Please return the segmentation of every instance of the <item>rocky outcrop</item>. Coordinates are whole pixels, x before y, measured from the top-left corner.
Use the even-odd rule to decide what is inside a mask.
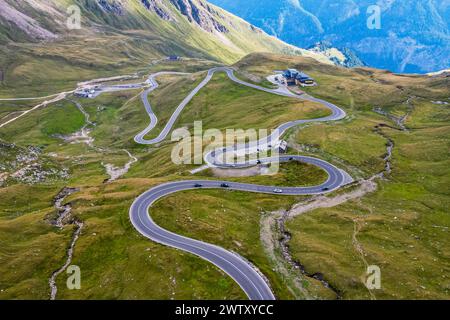
[[[0,187],[6,186],[11,184],[20,183],[32,185],[46,182],[57,181],[68,179],[69,175],[69,169],[60,166],[58,162],[54,161],[48,157],[43,155],[41,149],[33,146],[29,146],[26,148],[0,141]]]
[[[162,4],[161,0],[141,0],[141,3],[149,10],[155,13],[161,18],[164,20],[169,21],[173,21],[175,20],[171,15],[169,10]]]
[[[196,24],[204,30],[208,32],[216,32],[225,33],[229,32],[228,28],[217,19],[224,19],[226,18],[206,2],[199,0],[168,0],[168,2],[173,5],[174,9],[178,10],[181,14],[187,18],[189,22]],[[175,17],[171,12],[163,0],[139,0],[146,9],[155,13],[162,19],[168,21],[176,21]]]
[[[124,10],[122,2],[117,0],[97,0],[97,2],[100,7],[104,12],[111,13],[118,15],[122,15],[124,14]]]
[[[170,1],[180,13],[187,17],[189,22],[193,22],[200,26],[203,30],[210,32],[215,32],[226,33],[230,31],[217,19],[221,17],[217,11],[205,2],[200,0],[196,2],[192,0],[170,0]]]

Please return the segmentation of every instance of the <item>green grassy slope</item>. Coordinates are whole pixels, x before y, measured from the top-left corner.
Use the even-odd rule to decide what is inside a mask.
[[[35,186],[22,186],[21,192],[28,192],[43,200],[31,206],[15,206],[17,185],[13,184],[2,189],[3,198],[1,211],[9,214],[0,223],[4,236],[5,250],[19,258],[11,260],[0,259],[1,269],[6,271],[12,265],[21,270],[18,274],[6,273],[0,284],[3,298],[47,298],[47,278],[63,260],[65,247],[70,240],[71,228],[66,228],[62,231],[46,227],[39,231],[33,230],[23,236],[22,245],[14,247],[9,234],[25,223],[39,226],[46,223],[44,217],[54,213],[52,198],[65,185],[81,187],[81,191],[68,199],[73,205],[74,214],[85,222],[86,226],[76,247],[73,263],[79,265],[83,271],[83,291],[70,291],[64,288],[64,274],[58,280],[59,298],[113,298],[117,299],[136,298],[196,298],[232,299],[245,297],[237,285],[214,267],[192,256],[147,241],[134,232],[128,218],[128,209],[135,197],[151,186],[167,181],[190,178],[187,170],[193,166],[175,166],[169,158],[173,143],[167,143],[158,149],[139,146],[132,141],[133,135],[147,125],[148,119],[139,98],[135,98],[139,91],[132,91],[124,93],[106,94],[94,100],[79,100],[96,124],[91,134],[95,139],[95,145],[112,149],[112,153],[101,153],[82,144],[67,144],[54,136],[55,131],[70,133],[79,128],[78,118],[80,114],[73,104],[66,101],[38,110],[1,130],[1,138],[24,145],[30,142],[42,146],[45,154],[56,153],[55,160],[70,169],[70,179],[44,184],[49,187],[40,189]],[[239,115],[244,126],[254,125],[258,127],[275,126],[286,119],[313,116],[313,112],[323,112],[320,107],[286,100],[282,105],[264,93],[240,88],[221,75],[217,75],[201,96],[187,107],[180,123],[192,122],[206,106],[211,113],[211,118],[205,117],[205,128],[217,125],[222,129],[232,124],[224,116],[219,124],[215,113],[224,112],[224,107],[218,102],[231,92],[237,92],[227,99],[226,110],[230,113],[241,113],[241,95],[254,110]],[[262,247],[251,245],[259,236],[255,232],[249,239],[247,233],[259,222],[259,215],[251,214],[262,208],[275,209],[287,202],[276,197],[261,196],[259,202],[251,203],[245,211],[238,211],[236,198],[253,196],[231,192],[223,202],[225,207],[232,206],[234,211],[247,216],[245,223],[233,213],[221,227],[224,231],[235,227],[235,243],[229,238],[215,242],[242,253],[268,274],[278,295],[287,298],[293,297],[284,287],[282,278],[272,271],[271,261],[266,258]],[[205,74],[200,73],[190,80],[185,77],[162,77],[161,86],[150,97],[163,124],[166,116]],[[321,170],[309,170],[308,166],[286,165],[278,176],[270,178],[240,178],[236,180],[269,183],[275,180],[280,184],[313,184],[323,181],[324,175]],[[101,162],[122,165],[128,160],[121,148],[126,148],[140,158],[125,178],[108,185],[102,183],[107,177]],[[161,223],[171,229],[179,229],[171,220],[178,218],[171,215],[181,211],[158,206],[155,210],[155,217],[164,217]],[[20,259],[33,252],[27,244],[34,242],[33,250],[44,252],[30,264],[22,264]],[[199,68],[197,60],[178,63],[178,69],[195,71]],[[277,118],[270,120],[267,116],[267,108],[276,108]],[[61,110],[68,112],[64,123],[58,118]],[[9,219],[17,214],[19,209],[21,218]],[[155,70],[166,67],[162,65],[154,65]],[[34,287],[33,291],[25,290],[30,284]],[[206,171],[201,177],[212,178]],[[54,252],[53,258],[47,261],[50,252]],[[212,197],[222,197],[219,191]],[[61,123],[70,124],[66,127],[60,127]],[[201,227],[198,232],[209,232]],[[169,263],[174,269],[165,268]],[[201,214],[207,213],[203,207]],[[168,68],[176,67],[171,63]]]
[[[20,28],[0,16],[0,33],[6,41],[0,42],[0,70],[3,75],[0,85],[0,97],[26,96],[42,93],[49,94],[62,90],[73,89],[76,82],[93,78],[126,73],[139,67],[145,69],[152,60],[174,55],[212,60],[224,63],[231,63],[252,52],[270,52],[303,54],[303,50],[290,46],[253,28],[246,22],[214,6],[214,13],[208,13],[211,19],[225,26],[229,32],[206,31],[194,22],[189,22],[187,18],[168,1],[162,1],[165,9],[172,20],[167,21],[158,16],[154,11],[149,10],[138,0],[124,1],[121,13],[107,12],[101,9],[97,2],[82,0],[52,0],[38,5],[34,2],[24,1],[7,1],[11,7],[36,21],[39,26],[57,35],[56,40],[40,42],[31,35],[25,36]],[[67,19],[66,9],[74,3],[81,8],[82,25],[80,30],[68,30],[65,23]],[[193,1],[193,4],[201,8],[199,1]]]
[[[237,84],[232,81],[223,73],[217,73],[206,87],[188,105],[177,121],[175,126],[191,128],[196,120],[202,119],[204,129],[217,129],[224,130],[228,128],[243,129],[274,129],[281,124],[293,119],[318,118],[330,114],[327,109],[318,104],[308,103],[261,92],[255,94],[255,90]],[[160,124],[148,136],[156,137],[172,114],[179,102],[205,77],[205,73],[196,74],[194,79],[182,80],[183,85],[189,83],[185,90],[176,90],[177,83],[161,88],[162,92],[150,97],[155,110],[162,115]],[[176,94],[169,94],[175,90]]]
[[[335,123],[315,124],[289,133],[290,150],[318,156],[348,170],[355,178],[366,178],[382,170],[386,140],[373,131],[375,125],[382,123],[395,126],[390,120],[373,112],[372,107],[377,106],[399,116],[409,109],[403,103],[412,93],[419,98],[413,100],[414,108],[406,123],[410,130],[405,132],[387,128],[382,130],[395,141],[392,175],[380,183],[378,191],[361,199],[330,209],[313,211],[288,222],[287,227],[292,236],[289,246],[292,254],[311,273],[318,272],[346,298],[371,298],[360,279],[365,270],[365,265],[352,240],[354,235],[363,248],[366,261],[382,268],[382,290],[373,292],[376,298],[442,298],[448,295],[448,218],[445,212],[450,199],[445,187],[448,183],[448,107],[429,102],[448,98],[448,80],[443,78],[405,77],[368,69],[347,70],[323,65],[308,59],[260,54],[249,56],[235,65],[241,78],[250,72],[262,77],[276,70],[291,66],[306,70],[319,80],[319,86],[308,90],[343,107],[349,114],[348,119]],[[128,210],[134,198],[152,186],[168,181],[193,178],[212,178],[209,171],[192,176],[187,172],[193,166],[176,166],[169,160],[173,144],[166,142],[160,148],[138,146],[132,142],[132,136],[146,126],[148,119],[135,92],[104,95],[94,100],[79,100],[97,124],[92,133],[96,145],[111,148],[111,153],[103,153],[81,144],[68,144],[52,136],[57,131],[74,131],[80,126],[78,110],[66,101],[40,110],[1,130],[0,138],[26,146],[29,139],[42,146],[44,155],[56,153],[53,160],[70,169],[71,178],[35,185],[13,184],[0,189],[0,240],[3,244],[0,253],[0,298],[47,298],[49,291],[47,281],[50,274],[64,262],[64,254],[70,239],[71,227],[60,231],[48,225],[44,218],[54,213],[52,198],[66,185],[82,188],[66,200],[73,204],[73,213],[86,224],[75,250],[73,263],[82,269],[82,290],[72,291],[65,288],[65,274],[58,278],[58,298],[165,299],[230,299],[246,298],[237,285],[213,266],[195,257],[145,240],[135,232],[128,219]],[[170,230],[217,244],[239,253],[251,261],[267,275],[278,298],[286,299],[303,298],[307,296],[290,290],[292,277],[300,279],[310,297],[333,298],[333,293],[318,282],[294,272],[289,278],[277,272],[277,265],[267,254],[261,239],[260,220],[267,212],[288,208],[306,198],[257,195],[237,192],[197,191],[176,194],[158,202],[151,212],[156,221]],[[313,104],[299,104],[237,86],[218,74],[183,113],[178,126],[189,125],[194,120],[204,120],[205,127],[272,127],[283,121],[316,116],[324,110]],[[157,115],[164,119],[189,90],[199,81],[202,75],[198,74],[192,79],[181,77],[162,77],[160,88],[150,95]],[[238,180],[281,185],[312,184],[323,181],[323,172],[300,165],[287,165],[274,177],[232,178]],[[125,177],[109,184],[102,183],[107,177],[101,162],[122,165],[128,161],[123,148],[127,149],[139,158]],[[167,65],[154,65],[154,69],[202,70],[201,63],[196,60]],[[61,121],[58,115],[61,110],[66,110],[68,127],[62,127],[47,120]],[[276,117],[268,117],[267,110],[275,111]]]
[[[251,55],[237,65],[249,73],[261,74],[290,65],[306,71],[318,80],[319,86],[306,89],[312,94],[343,106],[349,114],[349,119],[338,125],[318,124],[292,133],[290,141],[306,152],[325,158],[329,157],[347,167],[354,176],[367,178],[383,170],[386,139],[375,132],[374,128],[381,123],[387,125],[381,131],[394,142],[391,174],[383,181],[378,182],[378,191],[362,198],[330,209],[318,209],[291,220],[286,227],[293,236],[289,246],[295,258],[304,265],[308,273],[322,273],[327,281],[341,292],[345,299],[363,298],[394,299],[447,299],[449,292],[449,244],[448,229],[450,225],[447,210],[450,200],[448,189],[449,112],[448,105],[435,104],[431,101],[448,101],[449,91],[449,79],[444,77],[405,76],[369,69],[344,70],[295,59],[262,55]],[[380,266],[382,274],[382,289],[369,292],[363,284],[367,264]],[[379,107],[395,116],[401,117],[408,113],[405,124],[407,131],[397,130],[395,122],[374,112],[373,107]]]

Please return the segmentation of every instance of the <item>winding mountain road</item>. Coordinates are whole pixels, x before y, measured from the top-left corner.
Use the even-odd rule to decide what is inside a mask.
[[[214,245],[175,234],[160,227],[154,222],[149,213],[150,207],[160,199],[174,193],[188,190],[209,189],[223,189],[225,185],[231,190],[270,194],[295,195],[305,195],[327,193],[335,190],[351,181],[351,177],[347,173],[327,162],[316,158],[301,156],[282,156],[274,158],[259,159],[262,164],[268,164],[277,161],[281,162],[298,161],[318,166],[327,172],[328,180],[319,186],[307,187],[294,187],[278,188],[267,186],[224,181],[204,180],[192,180],[171,182],[154,187],[137,198],[132,205],[129,211],[130,218],[133,225],[142,235],[158,243],[185,251],[196,255],[212,263],[225,272],[237,282],[251,300],[271,300],[275,298],[265,278],[257,269],[241,256]],[[232,68],[220,67],[209,70],[205,78],[179,105],[164,128],[156,138],[146,141],[145,136],[155,128],[158,120],[152,109],[147,97],[149,93],[158,87],[155,77],[164,73],[155,74],[149,78],[150,88],[142,93],[141,97],[150,119],[150,125],[133,139],[140,144],[150,145],[159,143],[166,139],[182,111],[201,89],[207,85],[216,72],[225,72],[231,80],[242,85],[266,92],[287,97],[320,103],[329,108],[332,112],[331,116],[310,120],[298,120],[282,124],[268,138],[261,140],[257,143],[237,145],[231,148],[219,149],[212,151],[205,156],[206,163],[210,166],[228,168],[237,166],[242,167],[256,165],[256,161],[230,165],[219,160],[224,154],[240,152],[253,153],[263,149],[270,149],[273,143],[290,128],[310,122],[336,121],[344,118],[346,114],[342,109],[326,101],[314,98],[307,95],[296,95],[282,88],[274,89],[269,89],[243,81],[235,77]]]

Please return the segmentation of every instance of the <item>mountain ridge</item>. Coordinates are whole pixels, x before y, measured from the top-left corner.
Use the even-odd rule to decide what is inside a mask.
[[[346,0],[342,1],[332,0],[281,0],[276,2],[265,0],[250,0],[243,2],[232,0],[212,0],[210,1],[258,26],[267,32],[291,44],[306,48],[320,41],[329,41],[334,47],[347,48],[355,52],[359,58],[373,67],[403,73],[425,73],[448,68],[450,64],[450,1],[390,0],[377,1],[365,0]],[[380,28],[367,28],[368,19],[373,13],[368,9],[374,5],[379,5],[381,24]]]
[[[165,44],[154,47],[158,54],[168,54],[181,55],[186,54],[186,50],[175,49],[175,47],[187,48],[196,55],[229,63],[234,62],[246,55],[255,52],[266,52],[308,56],[324,63],[334,63],[324,52],[306,50],[286,43],[266,33],[259,28],[233,15],[218,7],[203,0],[71,0],[64,2],[57,0],[47,0],[38,3],[34,0],[25,0],[19,3],[11,0],[0,0],[0,44],[14,43],[63,41],[75,37],[86,37],[117,33],[126,34],[139,32],[145,37],[159,37]],[[78,30],[69,30],[66,25],[66,21],[69,16],[67,10],[71,4],[80,7],[82,28]]]

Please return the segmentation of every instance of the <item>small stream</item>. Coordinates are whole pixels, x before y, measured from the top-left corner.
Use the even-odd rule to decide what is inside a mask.
[[[342,299],[341,294],[338,289],[334,287],[327,281],[322,273],[317,273],[311,274],[307,273],[305,268],[300,262],[295,260],[290,253],[288,244],[292,237],[290,233],[285,229],[285,224],[289,216],[289,210],[280,218],[276,219],[277,224],[277,228],[280,235],[279,239],[279,243],[281,250],[282,255],[284,259],[290,266],[299,271],[308,278],[312,278],[321,282],[323,286],[331,290],[336,296],[338,300]]]
[[[94,145],[94,138],[90,137],[91,129],[88,128],[96,125],[90,120],[90,116],[89,114],[80,103],[74,100],[66,99],[75,104],[79,111],[84,115],[85,119],[85,123],[81,129],[73,134],[68,136],[60,137],[67,142],[72,143],[84,143],[98,152],[103,153],[111,153],[115,152],[107,148],[98,147]],[[129,157],[130,161],[125,164],[124,167],[117,167],[112,164],[102,164],[110,178],[104,182],[111,182],[117,180],[128,172],[132,165],[139,160],[134,156],[127,150],[123,149],[122,151],[126,153]]]
[[[79,143],[84,143],[90,147],[97,149],[94,145],[94,139],[90,135],[92,129],[88,128],[96,125],[90,120],[90,116],[89,114],[80,103],[74,100],[68,99],[67,100],[74,104],[77,108],[83,115],[85,118],[85,124],[76,132],[72,134],[68,135],[57,135],[55,136],[65,141],[65,142],[74,144]]]
[[[51,224],[61,229],[69,225],[74,225],[75,229],[69,247],[67,251],[67,258],[64,264],[60,268],[53,272],[49,280],[49,286],[51,291],[50,296],[50,300],[55,300],[57,292],[56,279],[59,275],[65,271],[72,261],[75,245],[81,233],[84,223],[74,218],[71,215],[72,207],[70,203],[64,204],[66,198],[72,194],[77,192],[80,190],[76,188],[71,188],[65,187],[57,195],[54,200],[54,204],[58,214],[57,215],[56,219],[52,220]]]
[[[373,177],[384,178],[392,172],[392,159],[393,151],[395,144],[392,138],[383,132],[382,128],[387,127],[405,132],[409,130],[406,128],[405,123],[408,118],[413,110],[413,106],[411,102],[416,96],[411,96],[404,102],[407,106],[408,111],[404,116],[400,117],[396,117],[385,111],[380,108],[373,108],[374,112],[384,116],[394,122],[399,128],[393,128],[385,124],[380,124],[374,127],[374,131],[383,138],[387,140],[386,147],[386,154],[384,157],[385,167],[384,171]]]
[[[386,153],[384,157],[383,158],[385,165],[384,170],[373,177],[372,178],[372,179],[377,178],[384,178],[392,172],[392,158],[393,152],[395,145],[394,141],[387,135],[381,130],[384,126],[380,124],[380,125],[375,126],[374,132],[375,132],[382,137],[387,140],[386,145]]]
[[[62,229],[66,223],[67,218],[71,216],[70,215],[72,209],[71,204],[63,204],[66,198],[72,194],[79,191],[80,190],[76,188],[72,188],[64,187],[58,194],[55,198],[54,201],[54,205],[57,211],[57,215],[56,219],[52,220],[51,224],[58,227]]]

